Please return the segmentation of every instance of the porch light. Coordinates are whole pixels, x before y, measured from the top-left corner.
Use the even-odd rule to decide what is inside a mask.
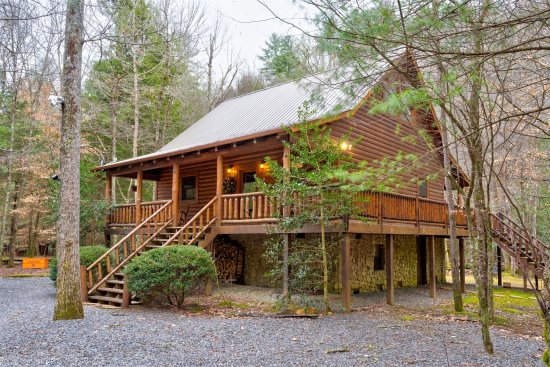
[[[345,141],[344,141],[340,143],[340,149],[344,151],[350,151],[352,148],[352,144]]]
[[[267,163],[264,161],[262,161],[259,165],[260,170],[266,170],[268,167]]]
[[[230,165],[227,169],[227,174],[231,176],[234,175],[235,171],[235,169],[233,165],[231,167]]]

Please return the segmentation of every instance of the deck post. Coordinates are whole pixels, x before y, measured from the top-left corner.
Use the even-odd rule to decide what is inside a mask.
[[[393,257],[394,253],[394,239],[392,234],[386,234],[385,258],[386,276],[387,298],[387,305],[394,305],[394,261]]]
[[[497,284],[502,287],[502,253],[500,247],[497,246]]]
[[[344,239],[341,244],[341,271],[342,293],[342,303],[343,307],[346,312],[351,312],[351,294],[350,271],[350,234],[346,232],[344,235]]]
[[[459,244],[459,255],[460,277],[461,291],[462,293],[466,293],[465,286],[465,257],[464,238],[460,236],[458,240]]]
[[[437,291],[436,284],[436,280],[435,257],[435,238],[432,234],[432,236],[428,236],[428,256],[429,278],[429,286],[430,298],[436,298]]]
[[[290,234],[284,232],[283,237],[283,293],[283,297],[288,298],[290,297],[289,288],[289,252]]]
[[[283,237],[283,297],[287,298],[290,297],[289,288],[289,257],[288,259],[289,252],[290,234],[284,232]],[[286,171],[290,171],[290,147],[285,144],[283,147],[283,155],[282,159],[283,167]],[[288,217],[290,214],[290,206],[286,205],[282,207],[283,213],[283,217]]]
[[[130,302],[130,293],[128,287],[128,275],[125,274],[123,280],[123,290],[122,303],[121,308],[125,309],[129,308]]]
[[[217,198],[216,209],[216,214],[217,218],[216,222],[216,226],[221,226],[222,216],[223,216],[222,209],[223,182],[223,156],[219,154],[217,156],[217,169],[216,194]]]
[[[110,222],[110,208],[112,205],[112,186],[113,178],[111,174],[107,172],[106,179],[105,188],[105,192],[104,196],[106,204],[109,210],[105,217],[105,245],[110,248],[111,242],[111,236],[108,229]]]
[[[141,216],[141,207],[142,197],[143,171],[144,170],[140,169],[137,172],[137,178],[136,180],[137,188],[135,196],[135,208],[136,212],[135,217],[136,225],[140,224],[142,219]]]
[[[87,276],[87,270],[85,265],[80,265],[80,280],[81,294],[81,298],[82,302],[87,302],[88,300]]]
[[[180,176],[180,168],[178,163],[174,163],[172,173],[172,194],[171,192],[172,199],[172,220],[173,226],[177,226],[179,221],[179,198]]]

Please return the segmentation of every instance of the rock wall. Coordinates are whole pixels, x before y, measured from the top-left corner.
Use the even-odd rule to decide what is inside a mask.
[[[374,262],[376,245],[385,245],[385,235],[375,235],[365,234],[357,235],[351,234],[351,287],[353,291],[368,292],[386,289],[386,281],[385,270],[374,270]],[[263,286],[270,286],[274,285],[266,273],[270,270],[270,266],[263,255],[266,249],[265,241],[269,239],[267,235],[230,235],[230,239],[238,241],[244,248],[245,252],[244,271],[244,284]],[[417,267],[418,258],[417,237],[409,235],[394,235],[394,287],[417,287],[418,272]],[[435,238],[436,278],[438,282],[445,282],[445,250],[443,238]],[[330,255],[331,266],[333,270],[330,275],[332,291],[341,291],[340,266],[339,251],[332,251]],[[319,235],[315,234],[307,234],[304,240],[291,235],[291,248],[294,241],[306,240]]]

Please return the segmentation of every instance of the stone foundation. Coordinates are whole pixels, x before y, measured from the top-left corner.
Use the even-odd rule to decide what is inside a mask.
[[[386,277],[385,270],[374,270],[375,249],[377,245],[385,246],[385,235],[379,235],[363,234],[359,235],[351,234],[351,269],[350,278],[352,291],[371,292],[386,289]],[[270,269],[269,265],[263,255],[266,249],[265,242],[269,235],[232,235],[228,238],[239,242],[244,247],[244,280],[245,284],[261,286],[273,286],[272,281],[265,275]],[[394,235],[394,287],[414,287],[418,285],[418,273],[417,266],[418,260],[417,237],[409,235]],[[444,242],[442,238],[435,238],[436,278],[438,282],[445,282],[445,253]],[[330,258],[334,270],[330,276],[332,291],[341,291],[339,252],[332,251]],[[291,235],[291,248],[292,242],[302,240]],[[319,235],[315,234],[307,234],[305,240]]]

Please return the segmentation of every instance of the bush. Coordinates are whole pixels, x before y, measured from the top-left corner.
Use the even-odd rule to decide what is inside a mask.
[[[169,246],[151,250],[134,259],[123,271],[128,277],[128,285],[130,291],[150,301],[155,300],[168,303],[173,306],[182,307],[186,294],[205,284],[207,280],[216,280],[216,271],[214,263],[209,253],[204,249],[193,246]]]
[[[84,246],[80,248],[80,265],[90,266],[90,265],[106,252],[108,251],[108,248],[104,246],[99,245],[97,246]],[[53,258],[49,263],[49,276],[51,280],[55,283],[57,278],[57,258]],[[106,266],[104,266],[103,272],[106,273]]]

